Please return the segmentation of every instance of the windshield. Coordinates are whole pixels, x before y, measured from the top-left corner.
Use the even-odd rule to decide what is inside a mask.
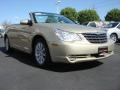
[[[104,27],[108,28],[112,28],[116,27],[119,23],[111,23],[106,26]]]
[[[72,24],[76,24],[74,22],[67,18],[61,15],[55,14],[45,14],[39,13],[35,13],[35,18],[37,23],[61,23]]]

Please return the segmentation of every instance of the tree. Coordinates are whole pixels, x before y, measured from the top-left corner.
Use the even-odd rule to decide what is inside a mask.
[[[78,12],[78,18],[77,19],[80,24],[85,22],[92,21],[96,21],[100,20],[100,19],[96,11],[94,10],[88,9],[90,10],[83,10]]]
[[[120,9],[113,9],[109,11],[105,17],[105,20],[108,21],[120,21]]]
[[[77,20],[77,13],[75,9],[70,7],[65,7],[67,8],[62,9],[60,13],[62,15],[63,15],[72,20],[75,21]]]
[[[12,24],[8,21],[4,21],[2,24],[3,27],[6,31],[7,27],[10,27],[8,26]]]

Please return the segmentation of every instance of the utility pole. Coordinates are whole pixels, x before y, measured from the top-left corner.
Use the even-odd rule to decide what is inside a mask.
[[[57,14],[59,14],[59,5],[61,2],[61,0],[57,0],[56,4],[57,10]]]

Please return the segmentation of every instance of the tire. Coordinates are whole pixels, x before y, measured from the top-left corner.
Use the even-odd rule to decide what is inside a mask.
[[[113,33],[113,34],[110,35],[110,37],[114,42],[115,44],[118,40],[118,39],[117,35]]]
[[[0,38],[2,38],[2,35],[0,33]]]
[[[6,37],[4,42],[5,46],[5,48],[6,52],[10,52],[11,50],[11,49],[8,37]]]
[[[49,64],[50,62],[50,57],[48,48],[44,40],[42,39],[38,39],[36,40],[35,40],[33,48],[33,51],[34,59],[38,66],[45,66]]]

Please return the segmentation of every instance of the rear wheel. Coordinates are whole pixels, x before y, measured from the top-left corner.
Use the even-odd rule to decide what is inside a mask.
[[[113,33],[113,34],[110,35],[110,37],[115,43],[119,40],[118,39],[117,35]]]
[[[34,44],[33,50],[34,58],[36,62],[39,66],[44,66],[49,63],[50,63],[50,57],[48,48],[44,40],[42,39],[37,39]]]
[[[2,35],[0,33],[0,38],[2,38]]]
[[[5,39],[5,50],[8,52],[12,51],[11,50],[9,40],[7,36]]]

